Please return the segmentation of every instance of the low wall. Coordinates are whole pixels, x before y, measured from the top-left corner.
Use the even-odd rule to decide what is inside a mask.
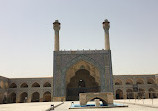
[[[109,92],[105,92],[107,93],[80,93],[79,96],[80,101],[80,105],[86,105],[88,101],[90,101],[96,98],[99,99],[101,100],[99,101],[102,101],[104,105],[111,104],[113,104],[113,93]]]

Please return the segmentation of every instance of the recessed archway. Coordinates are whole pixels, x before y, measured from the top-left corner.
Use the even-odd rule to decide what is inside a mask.
[[[44,83],[43,87],[51,87],[51,84],[49,82],[45,82],[47,83]]]
[[[16,92],[15,94],[14,92],[10,94],[9,97],[9,102],[12,103],[16,103]]]
[[[144,84],[144,80],[142,79],[137,79],[136,84]]]
[[[51,93],[48,91],[44,93],[43,96],[43,101],[46,102],[50,102],[51,100]]]
[[[40,87],[39,83],[36,82],[32,84],[32,87]]]
[[[147,91],[149,91],[149,98],[157,98],[157,93],[154,88],[151,88]]]
[[[38,92],[34,92],[32,95],[31,102],[39,102],[40,100],[40,94]]]
[[[122,85],[122,81],[120,79],[116,79],[118,80],[115,80],[115,85]]]
[[[126,85],[133,85],[133,81],[131,79],[127,79],[126,81]]]
[[[153,78],[148,78],[147,80],[147,84],[155,84],[155,82]]]
[[[79,93],[94,92],[100,92],[100,75],[98,69],[91,64],[87,62],[83,61],[79,61],[79,62],[75,64],[68,69],[66,73],[66,100],[79,100]]]
[[[116,99],[123,99],[123,91],[121,89],[117,89],[116,92]]]
[[[23,88],[28,88],[28,85],[26,83],[22,83],[20,87]]]
[[[138,93],[138,97],[136,98],[143,99],[145,98],[145,90],[141,88],[139,88]]]
[[[24,92],[20,94],[20,102],[22,103],[26,102],[28,98],[28,94],[25,92]]]
[[[127,89],[126,91],[127,95],[127,99],[134,99],[134,93],[132,89]]]
[[[13,83],[8,87],[11,88],[17,88],[17,85],[14,83]]]

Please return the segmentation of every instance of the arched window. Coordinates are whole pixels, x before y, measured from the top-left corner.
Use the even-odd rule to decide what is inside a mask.
[[[17,85],[14,83],[13,83],[8,87],[11,88],[17,88]]]
[[[51,84],[48,82],[47,82],[42,86],[45,87],[51,87]]]
[[[25,83],[23,83],[23,85],[22,83],[20,87],[23,88],[27,88],[29,86]]]
[[[136,84],[144,84],[144,83],[143,79],[137,79]]]
[[[131,79],[127,79],[126,81],[126,85],[133,85],[133,81]]]
[[[32,84],[32,87],[40,87],[40,85],[36,82]]]
[[[118,79],[115,81],[115,85],[122,85],[122,81]]]
[[[149,78],[148,80],[147,78],[147,84],[155,84],[155,82],[153,78]]]

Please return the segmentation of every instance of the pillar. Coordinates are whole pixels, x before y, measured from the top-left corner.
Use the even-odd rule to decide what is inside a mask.
[[[53,24],[53,28],[55,33],[54,44],[54,51],[59,51],[59,36],[60,24],[57,19],[56,21],[55,19],[55,22]]]
[[[123,89],[123,99],[127,99],[127,93],[125,89]]]
[[[16,103],[19,103],[20,101],[20,93],[18,91],[16,94]]]
[[[110,22],[106,19],[103,23],[103,27],[105,34],[105,50],[110,50],[110,45],[109,38],[109,34]]]
[[[27,103],[31,102],[32,96],[32,92],[29,91],[28,94],[27,101],[25,102],[29,102]]]
[[[146,88],[145,90],[145,96],[144,94],[145,98],[145,99],[149,99],[149,92]]]

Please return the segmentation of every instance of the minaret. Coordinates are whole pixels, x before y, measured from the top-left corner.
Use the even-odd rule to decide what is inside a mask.
[[[105,32],[105,50],[110,50],[110,45],[109,38],[109,34],[110,22],[106,19],[103,23],[103,28]]]
[[[60,24],[57,19],[56,21],[55,19],[55,22],[53,24],[53,28],[55,32],[55,36],[54,45],[54,51],[59,51],[59,36]]]

